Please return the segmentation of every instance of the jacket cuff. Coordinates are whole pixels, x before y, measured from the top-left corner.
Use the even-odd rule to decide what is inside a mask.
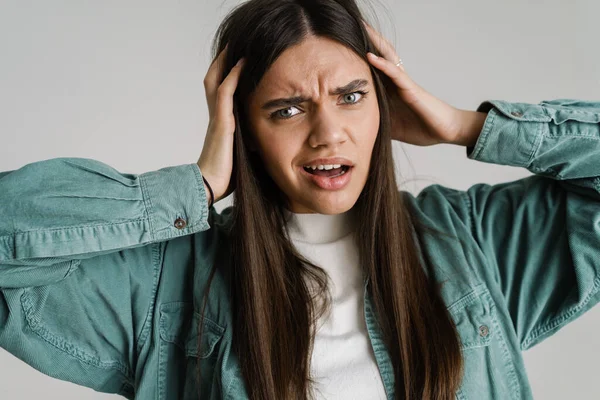
[[[523,167],[527,168],[541,142],[544,127],[551,119],[541,105],[522,103],[513,103],[497,100],[492,100],[481,103],[477,110],[488,113],[482,130],[475,146],[466,148],[466,155],[470,159],[496,164]]]
[[[139,178],[145,207],[147,211],[153,241],[162,241],[208,229],[208,203],[203,181],[199,166],[195,163],[163,168],[155,171],[140,174]]]

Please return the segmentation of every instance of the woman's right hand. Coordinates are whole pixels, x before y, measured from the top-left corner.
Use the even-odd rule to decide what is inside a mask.
[[[243,64],[243,59],[239,60],[221,84],[219,80],[223,73],[222,69],[224,65],[227,46],[212,63],[205,77],[204,82],[205,89],[209,112],[209,124],[201,155],[197,163],[201,172],[212,188],[214,195],[213,203],[229,195],[233,190],[232,172],[233,168],[233,148],[235,125],[233,110],[233,96],[236,89]]]

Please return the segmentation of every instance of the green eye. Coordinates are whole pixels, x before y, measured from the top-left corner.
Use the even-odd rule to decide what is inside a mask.
[[[271,119],[280,120],[290,119],[294,116],[300,112],[293,113],[293,109],[299,110],[295,106],[291,106],[286,108],[275,111],[269,115]],[[344,104],[350,105],[357,104],[364,100],[368,92],[360,91],[353,92],[343,95]]]
[[[344,100],[348,103],[354,103],[356,102],[355,97],[356,99],[356,93],[350,93],[352,94],[347,94],[344,96]]]
[[[276,118],[280,118],[285,119],[289,118],[295,115],[297,115],[292,113],[292,108],[296,108],[294,107],[287,107],[289,108],[282,109],[275,112],[274,115]]]
[[[366,96],[367,92],[361,91],[355,91],[357,92],[349,93],[344,95],[344,101],[348,104],[355,104],[361,102]],[[357,101],[357,95],[361,95],[360,96]]]

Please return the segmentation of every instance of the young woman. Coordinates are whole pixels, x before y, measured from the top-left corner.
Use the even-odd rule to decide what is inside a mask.
[[[412,81],[391,45],[366,23],[353,0],[251,0],[234,9],[222,23],[215,39],[214,60],[204,80],[211,121],[199,161],[137,175],[122,173],[96,160],[57,157],[0,174],[0,346],[47,375],[132,399],[333,399],[532,399],[521,354],[600,302],[599,254],[600,224],[600,103],[561,99],[534,104],[486,101],[475,111],[459,110],[436,98]],[[433,184],[415,197],[395,186],[391,139],[424,146],[445,143],[464,145],[469,159],[528,168],[535,176],[494,186],[478,184],[463,192]],[[218,214],[212,204],[233,192],[235,204]]]

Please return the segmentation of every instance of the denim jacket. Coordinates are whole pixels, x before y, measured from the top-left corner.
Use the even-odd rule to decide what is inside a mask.
[[[231,220],[232,206],[219,213],[208,206],[201,173],[196,164],[174,166],[137,175],[120,172],[99,161],[80,158],[57,158],[30,163],[16,170],[0,173],[0,346],[46,375],[109,393],[117,393],[129,399],[196,399],[195,366],[202,364],[202,399],[247,399],[237,355],[232,350],[231,309],[224,275],[217,269],[202,325],[205,333],[197,347],[197,326],[200,321],[199,306],[218,248],[229,245],[223,230]],[[521,352],[550,336],[594,306],[600,298],[600,102],[561,99],[533,104],[486,100],[477,110],[488,112],[484,126],[475,146],[465,150],[471,160],[526,168],[535,175],[498,185],[476,184],[464,192],[435,184],[423,189],[416,197],[402,190],[403,197],[414,205],[418,218],[428,226],[453,234],[454,238],[426,233],[417,235],[420,254],[430,262],[429,277],[443,283],[442,296],[458,330],[466,369],[456,399],[532,399]],[[393,367],[374,316],[374,306],[364,283],[364,312],[370,340],[389,400],[394,398]]]

